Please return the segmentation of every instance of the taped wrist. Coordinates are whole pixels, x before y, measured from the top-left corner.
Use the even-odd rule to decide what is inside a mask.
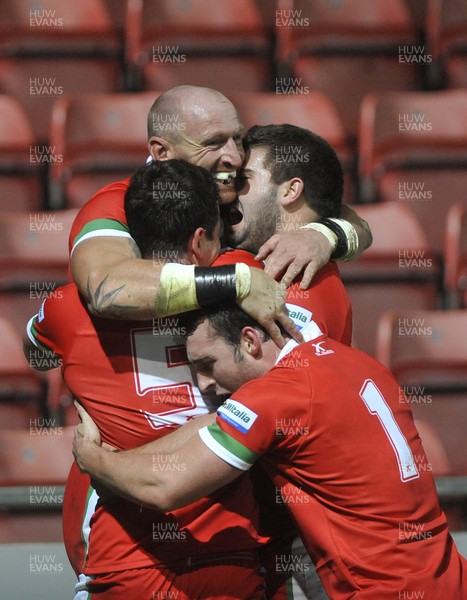
[[[355,229],[351,223],[343,219],[331,218],[320,219],[319,223],[324,225],[330,229],[337,237],[337,245],[331,257],[334,260],[348,261],[357,253],[359,245],[358,235]]]
[[[200,307],[209,306],[215,304],[232,302],[237,300],[241,300],[247,296],[250,290],[251,282],[251,275],[249,267],[244,262],[231,265],[225,265],[217,267],[195,267],[194,271],[195,275],[195,285],[197,301]]]
[[[333,254],[336,249],[338,243],[338,239],[335,233],[327,226],[320,222],[312,222],[301,226],[301,229],[312,229],[321,233],[326,237],[330,244],[332,248]]]
[[[226,303],[234,301],[236,297],[236,283],[235,264],[220,266],[216,268],[210,267],[195,267],[194,271],[195,277],[195,285],[197,301],[200,307],[204,307],[216,303]]]
[[[162,317],[186,312],[215,303],[241,300],[247,296],[250,290],[251,282],[251,275],[249,267],[243,263],[238,263],[234,265],[226,265],[218,267],[197,267],[193,265],[185,265],[170,263],[163,266],[160,277],[160,281],[155,303],[155,313],[157,317]]]

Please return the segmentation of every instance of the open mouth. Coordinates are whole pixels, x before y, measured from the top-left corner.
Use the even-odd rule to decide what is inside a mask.
[[[236,176],[236,171],[231,171],[233,172],[217,172],[212,175],[216,182],[226,186],[230,186],[235,180]]]
[[[229,204],[223,205],[220,206],[220,214],[226,229],[233,226],[239,224],[243,219],[243,214],[239,208],[239,203],[237,199],[236,201]]]

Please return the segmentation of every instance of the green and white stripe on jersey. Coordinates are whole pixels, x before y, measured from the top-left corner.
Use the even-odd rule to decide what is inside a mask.
[[[43,343],[38,339],[38,335],[36,327],[36,322],[39,317],[40,313],[32,317],[31,317],[27,324],[26,329],[29,340],[39,349],[43,351],[55,353],[53,349]],[[43,309],[43,305],[45,301],[44,300],[41,307],[41,312]]]
[[[76,237],[73,242],[73,247],[71,252],[73,252],[77,245],[83,241],[90,238],[103,236],[120,237],[127,237],[131,238],[128,228],[125,224],[113,219],[102,218],[93,220],[85,224],[78,235]]]
[[[234,467],[245,471],[251,468],[258,459],[259,455],[250,450],[224,431],[215,423],[214,423],[199,430],[199,434],[204,444],[215,454],[229,464]]]

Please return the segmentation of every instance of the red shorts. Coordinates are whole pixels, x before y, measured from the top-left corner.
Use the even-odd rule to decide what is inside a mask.
[[[227,600],[263,600],[265,596],[264,578],[256,555],[246,553],[235,557],[211,557],[208,563],[207,558],[194,558],[191,564],[176,564],[131,570],[94,576],[86,583],[86,590],[77,594],[75,599],[92,600],[162,600],[172,598],[176,600],[193,600],[204,599]]]

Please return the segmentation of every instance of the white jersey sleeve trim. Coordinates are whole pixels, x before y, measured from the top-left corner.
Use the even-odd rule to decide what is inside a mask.
[[[249,470],[252,465],[244,461],[229,451],[214,439],[209,431],[208,426],[205,426],[198,431],[200,437],[204,444],[215,454],[220,458],[235,468],[245,471]]]
[[[70,256],[72,255],[76,247],[82,242],[89,239],[96,237],[121,237],[132,238],[132,236],[127,232],[121,230],[111,229],[100,229],[86,233],[75,242],[71,251]]]
[[[31,330],[33,321],[37,316],[37,314],[33,316],[29,319],[29,320],[26,327],[27,334],[29,339],[33,344],[35,346],[39,349],[41,349]]]

